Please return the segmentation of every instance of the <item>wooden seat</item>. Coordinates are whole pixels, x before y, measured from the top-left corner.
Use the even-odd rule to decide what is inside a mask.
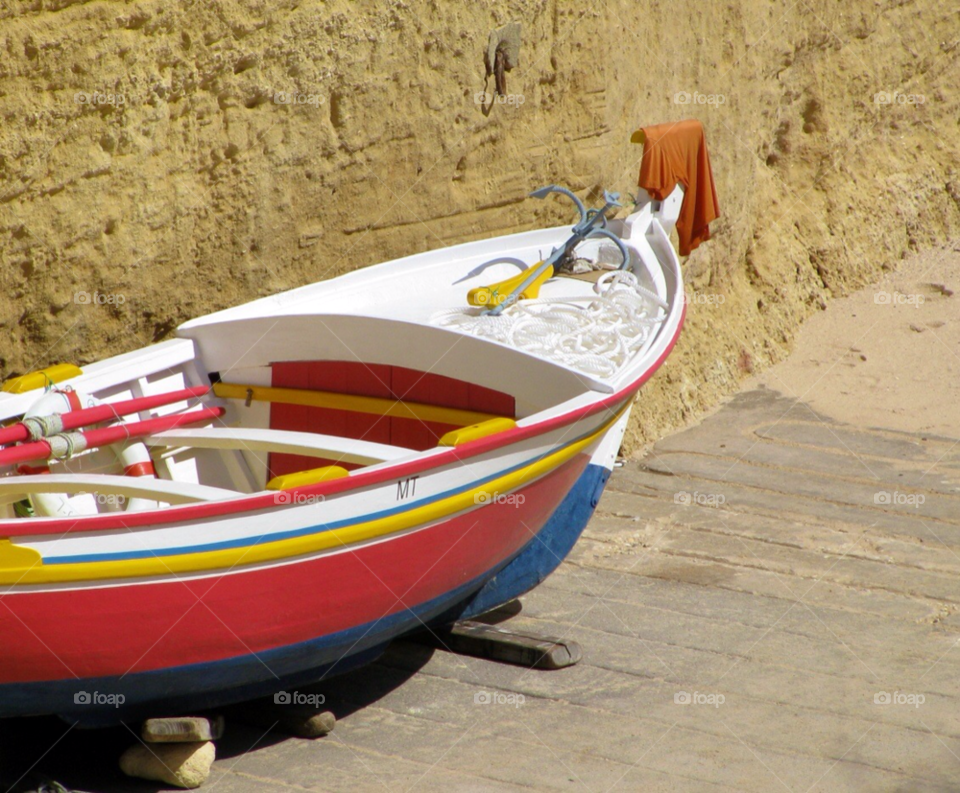
[[[145,437],[144,442],[149,446],[177,446],[244,451],[257,451],[294,454],[303,456],[337,460],[351,464],[370,465],[411,455],[416,452],[412,449],[335,436],[303,432],[267,429],[220,427],[208,428],[172,430]]]
[[[235,498],[244,495],[236,491],[186,482],[177,482],[149,477],[133,477],[117,475],[80,473],[15,476],[0,478],[0,504],[14,503],[32,493],[76,493],[93,492],[156,500],[172,504],[179,504]]]

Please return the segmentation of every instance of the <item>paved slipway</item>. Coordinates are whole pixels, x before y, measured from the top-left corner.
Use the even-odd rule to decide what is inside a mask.
[[[931,378],[922,403],[933,406],[937,421],[920,417],[915,430],[869,424],[903,394],[872,392],[848,403],[840,392],[855,387],[849,377],[831,376],[830,361],[844,368],[849,347],[896,348],[904,320],[944,337],[934,353],[912,351],[913,379],[922,381],[925,361],[957,364],[955,303],[941,289],[913,314],[872,315],[868,343],[855,316],[843,323],[812,323],[798,343],[799,356],[772,370],[698,425],[661,440],[645,457],[619,468],[583,538],[555,575],[527,597],[510,627],[577,640],[585,657],[576,667],[552,672],[527,670],[399,642],[374,667],[318,687],[340,719],[334,733],[312,743],[230,723],[209,785],[219,793],[376,790],[913,791],[960,791],[960,431],[949,379]],[[135,790],[112,770],[115,755],[100,753],[111,766],[100,777],[57,777],[92,790]],[[825,315],[846,316],[871,310],[878,286],[832,304]],[[89,747],[94,738],[69,736],[44,761],[54,774],[80,742]],[[818,409],[799,397],[801,387],[816,395]],[[860,421],[859,408],[875,411]]]

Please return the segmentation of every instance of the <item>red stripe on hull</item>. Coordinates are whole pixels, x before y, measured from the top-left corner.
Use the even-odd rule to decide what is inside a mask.
[[[584,453],[522,490],[524,503],[493,503],[437,525],[352,551],[282,566],[208,578],[95,589],[23,593],[0,596],[0,631],[5,649],[0,655],[0,683],[22,682],[119,675],[247,655],[311,639],[363,624],[440,596],[488,572],[520,550],[544,524],[588,464],[589,456]]]

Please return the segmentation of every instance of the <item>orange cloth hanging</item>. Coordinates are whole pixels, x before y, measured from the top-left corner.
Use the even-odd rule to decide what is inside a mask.
[[[638,183],[653,199],[662,201],[667,198],[678,182],[684,186],[685,192],[676,227],[679,239],[679,253],[687,256],[704,241],[710,239],[709,223],[720,216],[719,207],[703,128],[699,120],[692,119],[673,123],[666,123],[642,128],[644,148]]]

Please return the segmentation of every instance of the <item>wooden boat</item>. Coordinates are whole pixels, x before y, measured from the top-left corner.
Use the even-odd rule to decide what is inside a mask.
[[[371,661],[399,634],[487,612],[538,585],[566,556],[589,519],[612,470],[635,396],[672,350],[684,318],[680,265],[668,238],[683,196],[679,187],[665,202],[648,201],[623,220],[605,221],[584,211],[575,256],[623,267],[646,305],[646,331],[627,355],[600,373],[567,358],[560,360],[450,325],[452,315],[480,324],[510,290],[484,288],[528,278],[549,251],[563,251],[570,227],[544,229],[475,242],[399,259],[190,321],[171,340],[79,368],[61,365],[8,382],[0,398],[6,448],[0,451],[0,717],[50,713],[91,725],[153,714],[213,707],[296,687]],[[539,282],[505,300],[503,314],[536,305],[575,313],[600,301],[595,276],[541,275]]]

